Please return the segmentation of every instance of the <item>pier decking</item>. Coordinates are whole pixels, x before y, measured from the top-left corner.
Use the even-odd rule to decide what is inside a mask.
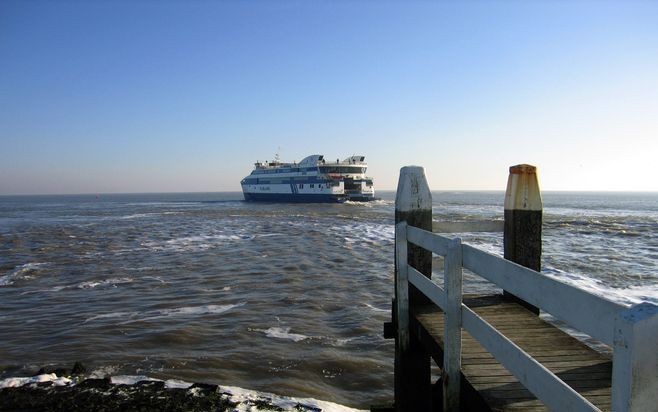
[[[405,412],[438,411],[588,411],[638,412],[658,411],[658,306],[646,302],[628,307],[540,273],[542,209],[535,168],[528,165],[511,166],[505,200],[504,231],[504,258],[462,243],[459,237],[447,237],[433,231],[431,194],[421,167],[412,166],[401,169],[396,199],[395,258],[395,296],[391,323],[385,326],[385,336],[395,339],[395,410]],[[463,270],[482,278],[504,290],[500,295],[472,296],[463,294]],[[613,355],[608,356],[593,349],[538,316],[542,310],[571,328],[609,347]],[[432,255],[444,257],[443,286],[432,281]],[[430,358],[441,368],[441,376],[432,389]],[[457,223],[450,230],[456,232],[477,231],[477,225]],[[496,229],[498,224],[481,226]]]
[[[484,296],[465,296],[464,304],[570,386],[576,390],[601,411],[611,411],[611,384],[612,362],[610,358],[592,349],[568,334],[541,319],[524,307],[499,295]],[[475,339],[467,332],[462,332],[461,372],[463,377],[461,401],[464,410],[518,411],[549,411],[547,407],[530,392]],[[417,331],[420,342],[438,365],[442,365],[444,353],[443,346],[444,316],[442,312],[434,306],[424,306],[416,309],[412,314],[410,329]]]

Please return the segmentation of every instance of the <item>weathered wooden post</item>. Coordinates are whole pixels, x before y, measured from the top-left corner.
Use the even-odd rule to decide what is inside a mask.
[[[615,320],[612,384],[612,411],[617,412],[636,412],[654,410],[658,407],[658,306],[646,302],[631,307],[618,315]]]
[[[536,271],[541,271],[541,264],[542,242],[541,238],[542,224],[542,201],[535,166],[522,164],[510,167],[504,204],[504,258]],[[535,313],[539,314],[539,309],[509,293],[504,291],[505,295],[514,299]]]
[[[450,241],[444,263],[444,287],[446,295],[446,301],[444,329],[444,352],[442,373],[443,397],[443,412],[458,412],[460,408],[461,350],[462,346],[461,339],[462,317],[461,312],[463,289],[462,266],[462,246],[460,237]]]
[[[395,360],[395,407],[397,411],[414,412],[431,411],[431,381],[430,358],[414,334],[410,333],[407,347],[396,337]],[[432,203],[431,194],[425,176],[423,167],[408,166],[401,169],[397,188],[395,210],[395,224],[406,221],[409,226],[414,226],[425,230],[432,231]],[[432,253],[412,244],[407,247],[408,264],[429,278],[432,270]],[[409,306],[411,311],[416,306],[427,302],[426,298],[412,286],[409,286]],[[400,303],[400,298],[396,296],[396,305]],[[398,280],[397,270],[395,276],[396,285]],[[396,239],[401,237],[396,233]],[[409,320],[405,319],[407,325]]]

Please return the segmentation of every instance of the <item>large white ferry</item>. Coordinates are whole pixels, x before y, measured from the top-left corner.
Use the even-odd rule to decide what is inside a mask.
[[[250,201],[309,202],[324,202],[369,201],[375,199],[374,192],[373,179],[365,175],[367,167],[364,156],[352,156],[343,160],[329,161],[325,159],[323,155],[311,155],[298,162],[288,163],[280,162],[277,155],[274,161],[256,162],[254,170],[241,181],[242,188],[245,200]]]

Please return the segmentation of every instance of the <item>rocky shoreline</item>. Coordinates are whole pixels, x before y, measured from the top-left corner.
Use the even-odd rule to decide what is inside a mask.
[[[70,372],[65,369],[40,369],[35,376],[24,378],[10,378],[0,381],[0,409],[4,412],[29,412],[44,411],[49,412],[72,411],[122,412],[127,411],[151,412],[162,411],[211,411],[215,412],[234,411],[295,411],[318,412],[351,412],[357,410],[332,403],[310,399],[299,399],[246,390],[239,388],[199,383],[192,384],[175,380],[165,381],[142,377],[119,377],[85,378],[83,365],[76,364]]]
[[[2,411],[53,411],[101,411],[105,412],[124,411],[234,411],[239,403],[231,402],[226,394],[221,393],[216,385],[193,384],[189,389],[173,388],[166,388],[163,381],[142,381],[132,385],[113,385],[109,377],[104,379],[86,379],[74,385],[56,385],[51,382],[36,383],[0,389],[0,403]],[[256,405],[263,410],[284,410],[273,405]]]

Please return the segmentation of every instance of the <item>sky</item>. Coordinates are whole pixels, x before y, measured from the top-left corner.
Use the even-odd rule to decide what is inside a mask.
[[[323,154],[329,159],[365,155],[376,189],[396,189],[400,166],[423,165],[432,190],[505,190],[509,166],[525,163],[537,166],[541,190],[658,191],[658,2],[554,1],[521,2],[265,1],[1,1],[0,6],[0,195],[23,194],[240,191],[239,181],[250,172],[255,161],[272,159],[277,152],[283,161],[298,161],[309,154]]]

